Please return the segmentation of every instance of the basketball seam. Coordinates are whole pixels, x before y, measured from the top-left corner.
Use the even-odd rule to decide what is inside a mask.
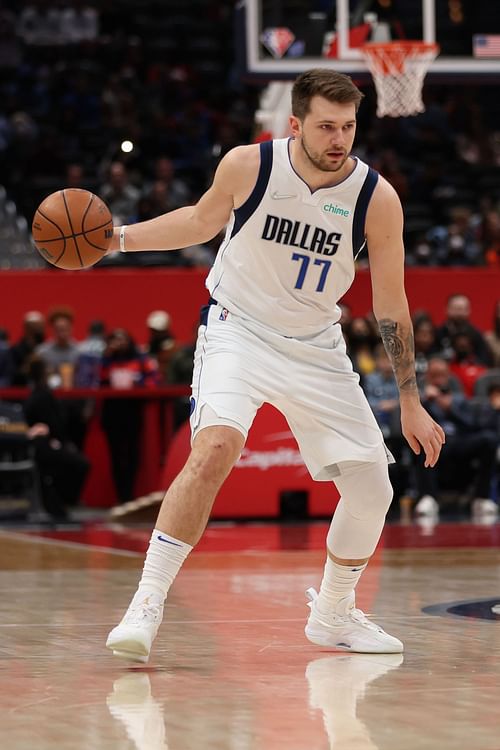
[[[67,216],[70,226],[72,233],[72,238],[74,242],[76,251],[82,268],[84,267],[80,252],[78,245],[77,238],[76,240],[72,222],[65,195],[65,189],[62,192],[63,201],[65,206]],[[93,201],[93,195],[91,199]]]
[[[60,254],[54,261],[50,261],[46,258],[47,262],[53,263],[54,265],[57,264],[64,254],[66,249],[66,238],[63,234],[58,224],[57,224],[47,216],[38,208],[37,210],[44,219],[51,223],[61,232],[61,237],[57,239],[63,239],[64,245],[63,243],[63,248]],[[45,242],[42,240],[37,240],[37,242]]]
[[[87,232],[88,233],[96,231],[106,226],[111,223],[112,225],[112,219],[108,219],[104,224],[97,226],[83,232],[76,233],[69,235],[65,235],[61,234],[61,236],[56,238],[47,239],[37,238],[37,242],[42,242],[49,243],[59,241],[62,239],[70,239],[73,237],[78,237],[83,235]],[[47,217],[38,209],[39,213],[47,220],[52,221]],[[53,222],[52,222],[57,228],[59,226]]]
[[[90,209],[93,200],[95,196],[92,193],[91,199],[88,205],[86,210],[83,215],[82,220],[82,233],[85,234],[84,224],[87,214]],[[101,252],[105,254],[107,253],[107,248],[105,249],[102,248],[93,243],[88,237],[85,237],[86,242],[93,247]],[[113,221],[111,217],[106,223],[98,227],[93,228],[92,230],[88,230],[89,232],[92,231],[92,232],[105,226]]]

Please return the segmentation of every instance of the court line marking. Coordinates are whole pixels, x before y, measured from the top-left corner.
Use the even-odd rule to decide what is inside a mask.
[[[90,550],[127,557],[136,557],[143,558],[145,553],[119,549],[84,543],[65,540],[60,540],[32,535],[24,532],[1,530],[0,536],[12,537],[17,540],[32,543],[40,543],[48,545],[55,545],[80,550]]]
[[[261,623],[290,622],[292,623],[305,621],[302,616],[297,618],[275,618],[253,619],[223,619],[207,620],[203,619],[189,620],[170,619],[163,622],[163,627],[167,627],[171,625],[184,624],[250,624]],[[5,628],[20,627],[24,628],[39,627],[57,628],[72,627],[66,623],[31,623],[0,623],[0,629]],[[79,623],[79,627],[84,627],[95,628],[96,625],[106,625],[109,623],[103,621],[97,622]],[[413,616],[404,616],[403,620],[430,620],[432,616],[418,615]],[[397,622],[398,618],[391,618],[391,621]],[[388,619],[377,616],[378,620]],[[170,604],[170,607],[177,605]]]

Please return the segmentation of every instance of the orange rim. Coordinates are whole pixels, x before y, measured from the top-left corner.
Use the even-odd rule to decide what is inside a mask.
[[[439,52],[439,45],[420,41],[407,41],[399,40],[394,42],[382,43],[366,43],[361,49],[372,68],[383,75],[398,73],[403,74],[406,60],[410,58],[414,60],[430,61],[436,57]]]

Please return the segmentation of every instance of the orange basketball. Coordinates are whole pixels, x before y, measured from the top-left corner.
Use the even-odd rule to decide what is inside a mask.
[[[113,222],[111,213],[105,203],[96,195],[86,190],[72,188],[68,188],[53,193],[43,200],[35,213],[32,225],[32,233],[35,246],[46,261],[60,268],[68,270],[76,270],[92,266],[104,257],[109,247],[113,234]]]

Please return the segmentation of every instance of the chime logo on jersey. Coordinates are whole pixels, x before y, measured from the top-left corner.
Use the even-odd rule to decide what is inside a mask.
[[[350,212],[349,210],[335,204],[330,203],[323,206],[323,210],[326,212],[332,213],[340,217],[349,217]]]
[[[262,239],[324,255],[331,256],[337,252],[342,235],[337,232],[328,232],[322,228],[296,220],[292,220],[267,214],[262,235]]]

